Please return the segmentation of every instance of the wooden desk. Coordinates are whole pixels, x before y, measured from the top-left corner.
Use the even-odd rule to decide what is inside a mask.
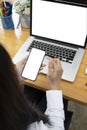
[[[74,83],[72,83],[65,81],[61,80],[61,85],[64,97],[70,100],[72,100],[76,102],[80,102],[79,103],[87,105],[87,75],[84,74],[85,68],[86,66],[87,68],[87,50],[86,50],[84,55],[83,60],[79,69],[76,79]],[[29,30],[27,29],[21,29],[21,28],[20,26],[18,30],[15,25],[15,30],[3,30],[2,26],[1,25],[1,21],[0,23],[0,42],[2,42],[5,47],[6,47],[8,51],[11,56],[12,57],[13,57],[24,42],[29,36]],[[49,87],[46,76],[42,74],[39,74],[39,75],[36,81],[34,82],[28,81],[30,80],[25,80],[25,84],[29,85],[30,86],[34,87],[38,89],[45,90],[50,89],[50,85]],[[17,21],[17,16],[16,19]],[[15,22],[16,24],[16,21]]]

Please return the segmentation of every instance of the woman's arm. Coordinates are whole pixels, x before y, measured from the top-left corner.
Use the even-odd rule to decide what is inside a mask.
[[[50,90],[46,92],[47,102],[47,109],[45,113],[46,114],[47,114],[52,125],[47,127],[49,128],[48,129],[52,130],[50,129],[55,130],[64,130],[64,115],[63,104],[62,91],[60,90]]]
[[[46,92],[47,100],[47,108],[46,113],[49,117],[50,120],[52,124],[51,129],[56,130],[64,130],[64,117],[63,102],[62,93],[60,83],[61,78],[63,71],[60,60],[58,59],[51,59],[50,57],[49,61],[48,70],[48,76],[47,74],[49,85],[50,83],[51,90],[50,90]]]

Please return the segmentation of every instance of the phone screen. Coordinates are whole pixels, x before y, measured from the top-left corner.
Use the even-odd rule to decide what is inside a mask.
[[[45,51],[40,50],[35,48],[32,48],[32,49],[29,56],[24,68],[22,73],[22,77],[35,81],[33,80],[36,80],[36,78],[38,74],[39,70],[41,66],[41,64],[43,60],[45,55]]]

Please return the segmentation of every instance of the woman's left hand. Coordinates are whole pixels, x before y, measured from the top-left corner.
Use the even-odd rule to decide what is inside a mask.
[[[21,75],[23,69],[28,57],[28,55],[26,56],[16,64],[16,68],[19,75]]]

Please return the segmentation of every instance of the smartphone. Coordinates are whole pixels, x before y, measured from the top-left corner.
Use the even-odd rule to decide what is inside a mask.
[[[45,51],[44,51],[34,48],[33,47],[30,53],[27,61],[25,65],[22,73],[22,77],[25,78],[29,79],[30,80],[35,81],[36,79],[40,68],[45,55]]]

